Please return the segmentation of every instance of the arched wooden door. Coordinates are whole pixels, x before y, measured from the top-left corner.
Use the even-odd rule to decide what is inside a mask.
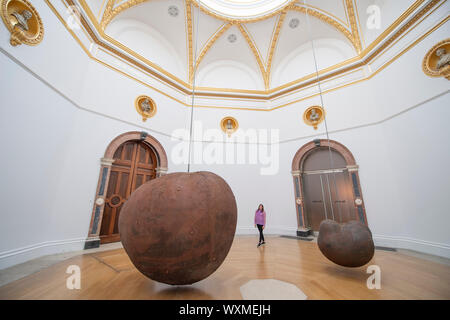
[[[145,143],[141,141],[127,141],[118,147],[114,155],[107,191],[100,232],[100,240],[101,244],[119,241],[118,222],[121,208],[132,192],[144,183],[156,177],[157,158],[155,152]]]

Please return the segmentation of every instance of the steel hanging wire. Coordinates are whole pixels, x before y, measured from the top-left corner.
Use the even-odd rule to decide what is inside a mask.
[[[334,161],[331,148],[328,128],[327,119],[323,98],[323,96],[320,79],[316,54],[314,43],[311,34],[311,28],[309,15],[308,10],[309,12],[308,6],[305,0],[302,1],[306,10],[306,16],[309,38],[311,43],[313,56],[314,60],[316,74],[316,78],[318,85],[319,93],[321,104],[321,106],[324,111],[323,118],[324,116],[324,122],[328,144],[328,148],[331,168],[333,172],[333,176],[335,193],[337,199],[339,199],[339,194],[336,182],[336,173],[334,169]],[[337,203],[338,212],[339,214],[341,224],[342,222],[342,218],[341,209],[339,203]],[[334,215],[333,202],[330,203],[333,220],[335,220]],[[327,181],[329,189],[329,181]],[[331,198],[331,191],[330,194],[330,200]]]
[[[201,1],[199,0],[198,3],[196,22],[195,37],[195,46],[192,47],[194,51],[193,56],[192,66],[189,67],[189,71],[192,67],[192,99],[191,103],[190,126],[189,137],[188,158],[188,163],[187,172],[190,173],[191,161],[191,156],[193,129],[194,106],[195,96],[196,77],[197,65],[197,57],[198,35],[198,29],[200,17],[201,7]],[[187,4],[191,7],[191,2]],[[191,17],[195,17],[192,14]]]

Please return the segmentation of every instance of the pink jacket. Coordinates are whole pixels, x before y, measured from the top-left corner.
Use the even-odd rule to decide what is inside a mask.
[[[255,224],[264,225],[265,227],[266,221],[266,215],[265,211],[260,212],[262,211],[257,210],[255,213],[255,219],[254,217]]]

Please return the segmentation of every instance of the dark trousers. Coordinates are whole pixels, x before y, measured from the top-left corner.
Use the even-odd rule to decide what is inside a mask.
[[[260,234],[259,241],[260,243],[266,241],[264,240],[263,229],[263,225],[257,224],[258,229]]]

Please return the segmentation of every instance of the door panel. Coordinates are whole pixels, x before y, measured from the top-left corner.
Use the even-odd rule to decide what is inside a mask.
[[[352,186],[347,169],[345,166],[345,161],[341,155],[334,151],[331,156],[333,160],[333,168],[331,168],[330,154],[328,149],[322,148],[310,154],[305,160],[303,170],[305,171],[302,175],[306,217],[306,225],[315,231],[319,231],[320,223],[325,219],[330,219],[342,223],[357,219],[354,208],[353,199]]]
[[[323,181],[321,184],[321,175],[305,175],[303,179],[303,184],[305,187],[304,194],[305,192],[305,205],[307,213],[307,223],[314,231],[318,231],[320,223],[326,218],[328,211],[326,200],[322,191]]]
[[[129,141],[119,146],[114,155],[114,160],[111,170],[106,197],[100,233],[101,244],[106,243],[120,241],[118,226],[118,222],[121,208],[133,191],[146,182],[156,177],[156,170],[157,159],[155,154],[151,148],[145,144],[139,141]]]

